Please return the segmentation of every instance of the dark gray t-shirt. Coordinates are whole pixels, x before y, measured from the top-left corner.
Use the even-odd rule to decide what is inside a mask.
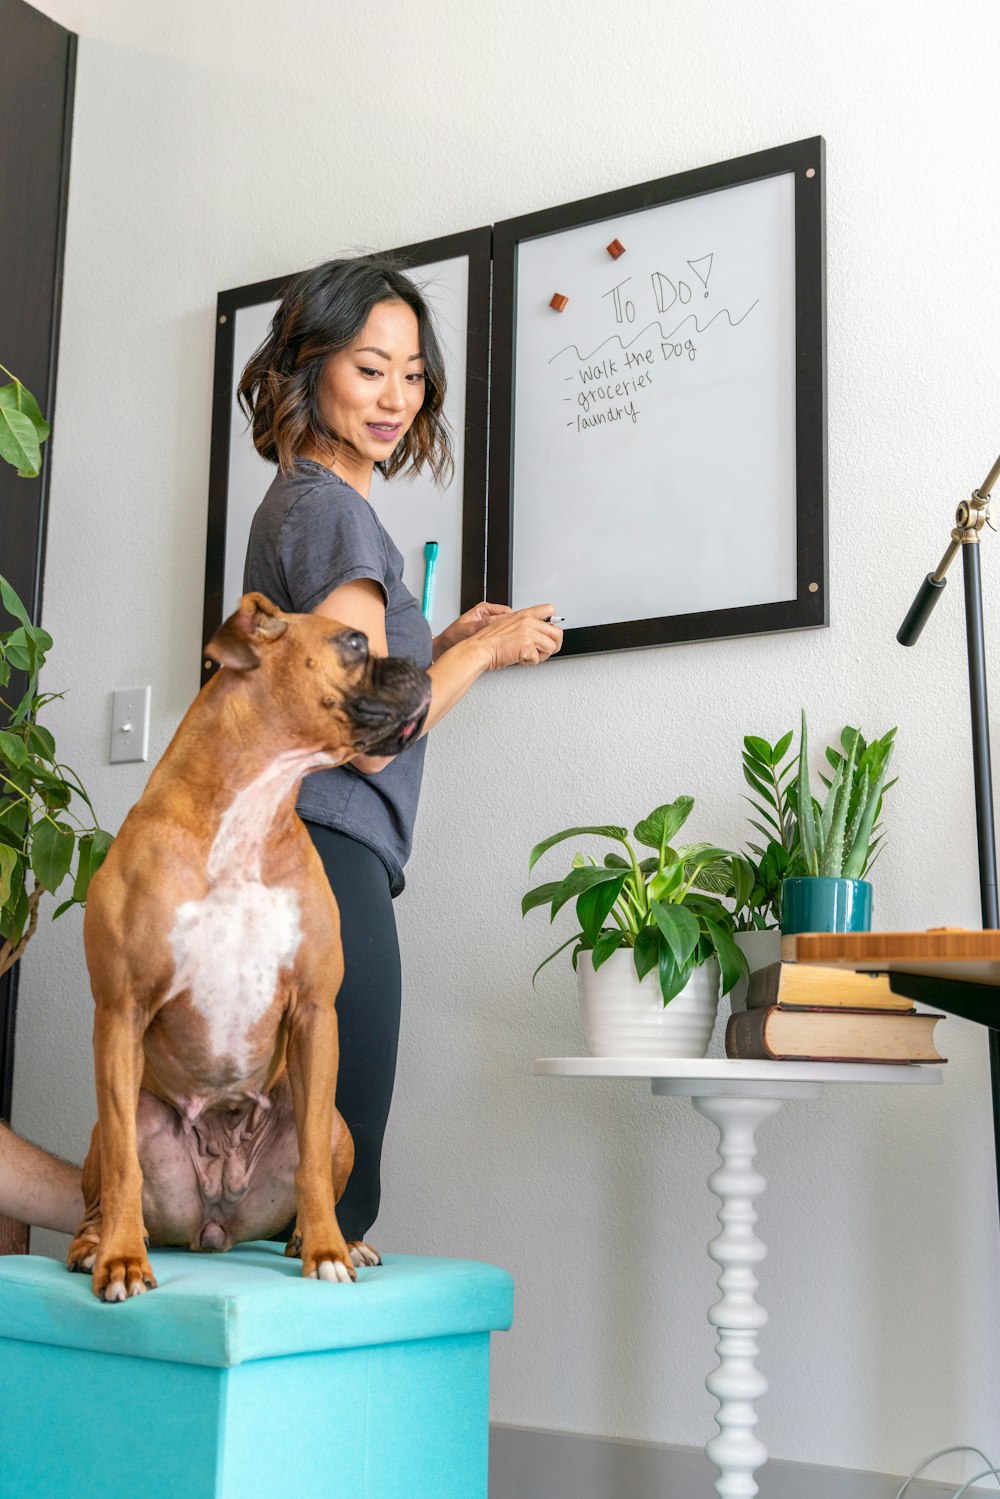
[[[402,581],[403,558],[368,501],[324,465],[300,458],[292,475],[277,474],[253,519],[244,574],[244,588],[262,593],[284,611],[309,613],[336,588],[353,579],[371,578],[381,586],[386,604],[386,637],[390,655],[408,657],[425,669],[432,661],[432,633],[417,601]],[[404,889],[403,867],[409,855],[423,769],[426,740],[421,738],[375,775],[366,775],[348,766],[312,773],[304,782],[296,805],[301,816],[345,833],[374,849],[388,866],[393,897]]]

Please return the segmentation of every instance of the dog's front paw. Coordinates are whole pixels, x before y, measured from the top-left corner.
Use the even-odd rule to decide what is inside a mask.
[[[146,1255],[142,1252],[122,1253],[112,1249],[104,1251],[99,1247],[93,1269],[93,1293],[101,1300],[107,1302],[120,1302],[156,1288],[157,1284]]]
[[[327,1247],[312,1249],[304,1240],[301,1250],[303,1277],[346,1283],[357,1279],[356,1272],[348,1246],[342,1240],[339,1247]]]
[[[352,1262],[357,1268],[362,1266],[369,1267],[380,1266],[382,1262],[380,1255],[374,1248],[363,1241],[352,1241],[348,1243],[348,1248]]]
[[[67,1254],[67,1269],[73,1272],[90,1273],[94,1269],[100,1240],[97,1235],[81,1231],[71,1241]]]

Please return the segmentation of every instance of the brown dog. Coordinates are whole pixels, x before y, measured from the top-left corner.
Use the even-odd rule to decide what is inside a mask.
[[[343,971],[337,906],[309,836],[295,811],[296,790],[305,774],[368,753],[394,755],[419,734],[430,700],[429,678],[410,661],[369,657],[366,636],[318,615],[284,615],[260,594],[248,594],[206,649],[223,667],[196,698],[91,885],[84,920],[85,947],[96,1007],[94,1041],[98,1117],[83,1175],[85,1216],[67,1254],[69,1269],[93,1271],[93,1291],[104,1300],[119,1301],[156,1286],[146,1254],[147,1243],[213,1250],[276,1233],[295,1216],[296,1228],[287,1253],[301,1253],[304,1276],[354,1280],[356,1263],[379,1263],[369,1246],[345,1244],[334,1213],[353,1164],[353,1142],[334,1102],[339,1053],[335,1001]]]

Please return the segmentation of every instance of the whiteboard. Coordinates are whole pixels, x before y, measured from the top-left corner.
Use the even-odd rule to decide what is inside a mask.
[[[516,609],[549,600],[588,649],[825,622],[825,465],[822,339],[811,364],[802,358],[796,334],[805,272],[797,228],[797,184],[803,163],[795,161],[786,169],[697,193],[687,173],[681,196],[669,197],[671,179],[607,196],[611,214],[594,214],[595,200],[497,225],[495,280],[509,276],[506,302],[495,287],[495,337],[509,341],[505,408],[510,432],[491,434],[498,456],[490,472],[491,552],[501,550],[506,530],[508,599]],[[605,626],[684,618],[683,634],[601,637]],[[818,256],[814,304],[822,310],[822,256]],[[503,376],[503,353],[494,362],[494,399]],[[502,576],[495,554],[488,572],[494,591]],[[655,188],[665,189],[669,201],[655,202]]]
[[[427,299],[441,346],[447,378],[444,410],[453,446],[455,468],[452,483],[440,489],[430,473],[400,475],[389,481],[374,473],[369,500],[404,557],[403,580],[418,599],[423,600],[426,542],[438,542],[430,599],[430,624],[435,635],[482,596],[485,513],[485,413],[489,230],[436,241],[444,250],[465,247],[461,253],[415,261],[410,252],[408,273]],[[287,278],[220,294],[204,636],[206,640],[236,606],[243,591],[244,562],[252,519],[275,475],[275,467],[259,456],[236,395],[244,366],[265,338]]]

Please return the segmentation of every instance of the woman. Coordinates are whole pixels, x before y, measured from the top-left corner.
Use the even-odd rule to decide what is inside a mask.
[[[424,298],[395,261],[381,255],[331,261],[298,277],[288,288],[274,316],[268,335],[243,372],[238,393],[258,451],[279,470],[251,525],[244,588],[261,592],[286,611],[319,613],[365,632],[372,654],[407,656],[429,671],[433,693],[423,735],[444,717],[484,672],[515,664],[535,665],[559,650],[562,640],[551,602],[514,612],[506,606],[481,602],[433,638],[416,599],[402,581],[402,557],[367,500],[375,468],[385,477],[426,466],[440,484],[454,468],[443,413],[445,382],[441,353]],[[345,974],[338,996],[340,1063],[336,1102],[355,1139],[355,1165],[337,1214],[347,1242],[363,1240],[379,1211],[381,1146],[394,1082],[400,1011],[400,967],[392,900],[403,888],[426,750],[422,737],[397,757],[358,756],[348,765],[310,775],[297,804],[326,870],[341,912]]]

